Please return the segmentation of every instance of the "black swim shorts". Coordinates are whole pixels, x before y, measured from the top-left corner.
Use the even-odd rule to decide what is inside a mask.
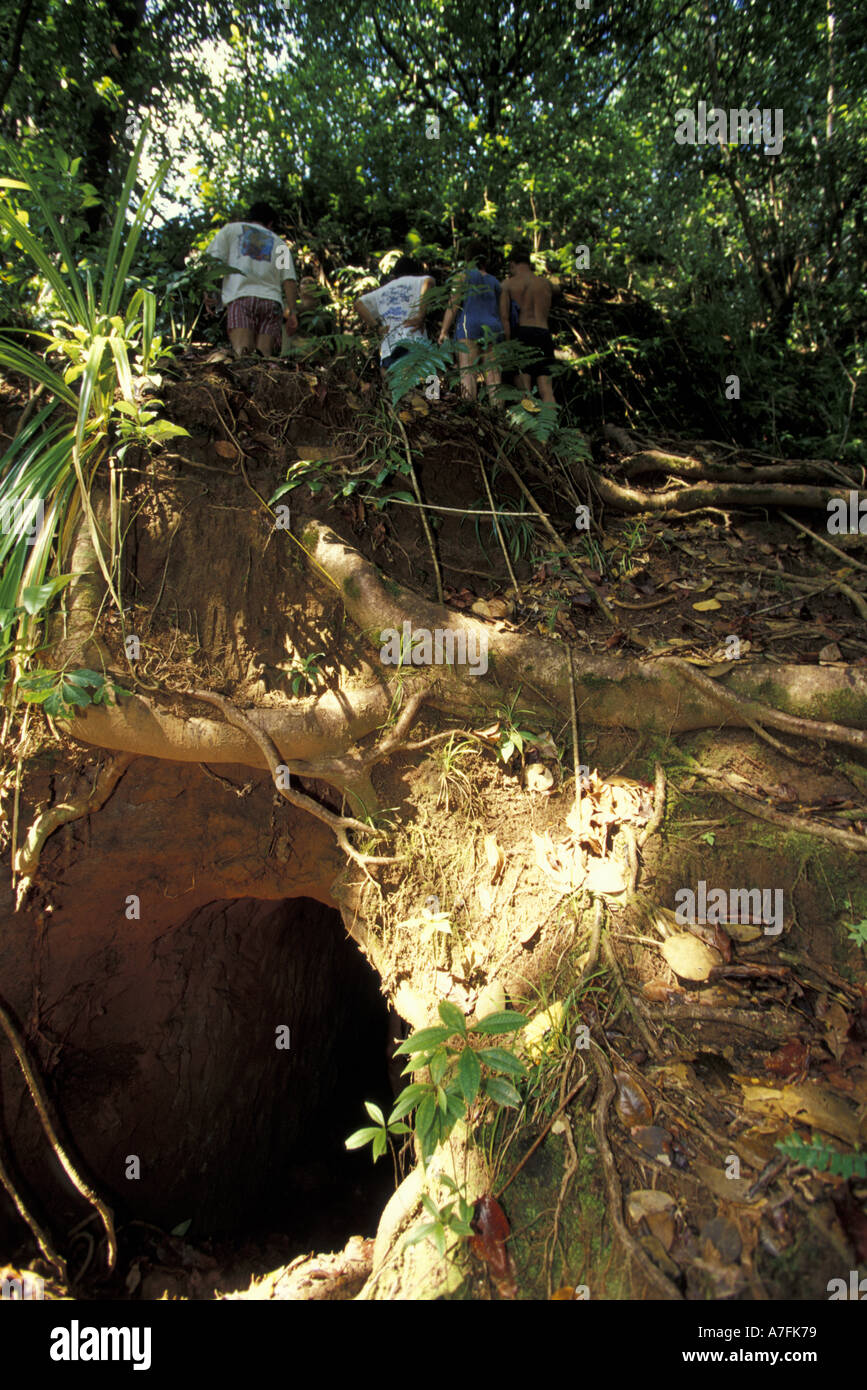
[[[518,325],[514,330],[514,340],[536,350],[538,357],[528,365],[519,369],[528,375],[533,383],[541,376],[550,376],[555,360],[555,351],[552,336],[547,329],[531,326]]]

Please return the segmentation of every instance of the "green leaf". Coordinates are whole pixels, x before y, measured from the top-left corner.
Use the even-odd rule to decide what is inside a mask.
[[[462,1094],[468,1106],[472,1104],[477,1095],[481,1081],[481,1067],[476,1052],[467,1045],[462,1052],[458,1066],[458,1078]]]
[[[434,1084],[438,1084],[441,1082],[449,1064],[449,1058],[444,1048],[439,1048],[432,1057],[429,1064],[431,1079]]]
[[[438,1011],[445,1025],[449,1027],[452,1032],[457,1032],[462,1036],[466,1036],[466,1021],[462,1010],[451,1001],[443,1000],[438,1007]]]
[[[430,1136],[436,1114],[436,1100],[433,1091],[429,1090],[427,1094],[418,1107],[415,1123],[416,1132],[423,1140]]]
[[[41,584],[29,585],[22,590],[20,596],[21,605],[30,616],[34,616],[49,604],[53,597],[71,581],[73,574],[66,574],[51,579]]]
[[[494,1071],[522,1077],[527,1075],[527,1069],[518,1057],[504,1049],[494,1047],[482,1049],[478,1054],[479,1060]]]
[[[408,1233],[403,1242],[404,1246],[410,1246],[418,1243],[427,1238],[438,1228],[438,1222],[428,1222],[416,1227]]]
[[[434,1026],[423,1029],[409,1037],[395,1049],[395,1055],[404,1054],[417,1054],[433,1048],[440,1043],[447,1041],[453,1030],[442,1026]]]
[[[345,1142],[345,1147],[349,1150],[357,1149],[374,1140],[382,1132],[379,1128],[367,1127],[354,1132]]]
[[[418,1105],[425,1097],[431,1093],[431,1088],[428,1084],[414,1083],[404,1088],[397,1097],[389,1119],[389,1124],[402,1118]]]
[[[372,1155],[375,1162],[387,1152],[387,1138],[384,1130],[379,1130],[373,1142]]]
[[[489,1077],[485,1079],[484,1086],[486,1094],[499,1105],[511,1108],[520,1108],[522,1102],[519,1093],[509,1082],[497,1077]]]
[[[171,1231],[170,1234],[176,1237],[182,1237],[186,1235],[189,1230],[192,1223],[192,1218],[189,1218],[177,1224]]]
[[[429,1194],[425,1193],[421,1195],[421,1203],[424,1208],[435,1220],[439,1220],[440,1212],[432,1198]]]
[[[86,691],[63,680],[60,693],[64,702],[77,707],[85,707],[91,704],[91,697]]]
[[[477,1023],[474,1029],[476,1033],[487,1035],[495,1035],[517,1031],[526,1025],[527,1019],[523,1014],[512,1010],[505,1010],[488,1015]]]
[[[382,1111],[376,1104],[369,1102],[364,1102],[365,1108],[371,1119],[381,1126],[385,1127],[385,1119]]]

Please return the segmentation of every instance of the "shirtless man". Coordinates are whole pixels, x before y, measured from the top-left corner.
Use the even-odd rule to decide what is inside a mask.
[[[555,403],[550,374],[550,369],[554,361],[554,346],[548,325],[548,319],[552,298],[552,288],[548,279],[536,275],[531,268],[529,247],[519,243],[513,247],[509,260],[509,277],[503,281],[500,298],[500,319],[507,335],[537,351],[537,357],[517,377],[521,389],[530,390],[531,381],[537,383],[542,402]],[[510,300],[520,310],[517,326],[510,328]]]

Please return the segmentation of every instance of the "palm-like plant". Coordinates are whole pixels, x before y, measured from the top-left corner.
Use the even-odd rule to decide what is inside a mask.
[[[128,217],[145,135],[144,128],[131,159],[106,251],[99,292],[94,289],[92,271],[77,265],[63,229],[50,204],[11,146],[0,147],[15,176],[0,178],[0,189],[24,190],[36,201],[49,234],[45,242],[32,233],[7,196],[0,195],[0,224],[31,259],[52,296],[52,332],[27,333],[45,340],[45,356],[14,340],[15,329],[4,329],[0,339],[0,366],[23,375],[47,395],[47,403],[17,435],[0,462],[0,640],[0,672],[11,651],[17,667],[32,649],[39,616],[71,576],[62,573],[83,512],[96,556],[113,602],[121,609],[118,577],[121,542],[120,513],[123,477],[117,466],[118,444],[159,439],[187,432],[157,417],[153,402],[141,403],[142,385],[160,383],[149,371],[164,349],[154,333],[156,301],[152,292],[138,287],[121,313],[121,303],[134,254],[152,204],[169,166],[161,165],[148,184],[128,225]],[[97,470],[107,461],[109,504],[107,536],[100,531],[90,496]],[[17,643],[10,641],[17,626]]]

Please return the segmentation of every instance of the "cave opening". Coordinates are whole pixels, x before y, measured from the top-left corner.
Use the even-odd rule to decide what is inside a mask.
[[[182,1007],[187,1018],[175,1040],[179,1085],[167,1116],[177,1124],[176,1177],[156,1194],[160,1225],[168,1230],[188,1218],[190,1239],[252,1237],[280,1233],[302,1248],[337,1249],[353,1234],[371,1235],[394,1185],[392,1165],[385,1160],[373,1165],[370,1150],[346,1151],[346,1136],[369,1122],[363,1101],[374,1101],[387,1113],[392,1101],[387,1062],[389,1014],[376,974],[347,934],[338,910],[303,896],[274,903],[251,899],[212,902],[196,910],[155,953],[185,985]]]
[[[52,1069],[51,1088],[74,1146],[114,1212],[123,1255],[134,1249],[145,1228],[181,1235],[193,1246],[237,1251],[278,1244],[286,1261],[303,1252],[341,1250],[352,1235],[372,1236],[394,1185],[394,1167],[387,1157],[373,1165],[370,1149],[346,1151],[348,1134],[370,1123],[363,1102],[372,1100],[387,1113],[393,1103],[387,1056],[390,1014],[377,976],[347,932],[337,909],[310,896],[270,900],[246,897],[205,901],[181,918],[176,910],[148,935],[116,937],[88,959],[87,1000]],[[59,1191],[56,1170],[33,1115],[14,1095],[8,1057],[6,1111],[19,1110],[17,1148],[58,1227],[70,1231],[83,1214],[66,1185]],[[25,1231],[3,1193],[0,1222],[15,1224],[17,1246]]]

